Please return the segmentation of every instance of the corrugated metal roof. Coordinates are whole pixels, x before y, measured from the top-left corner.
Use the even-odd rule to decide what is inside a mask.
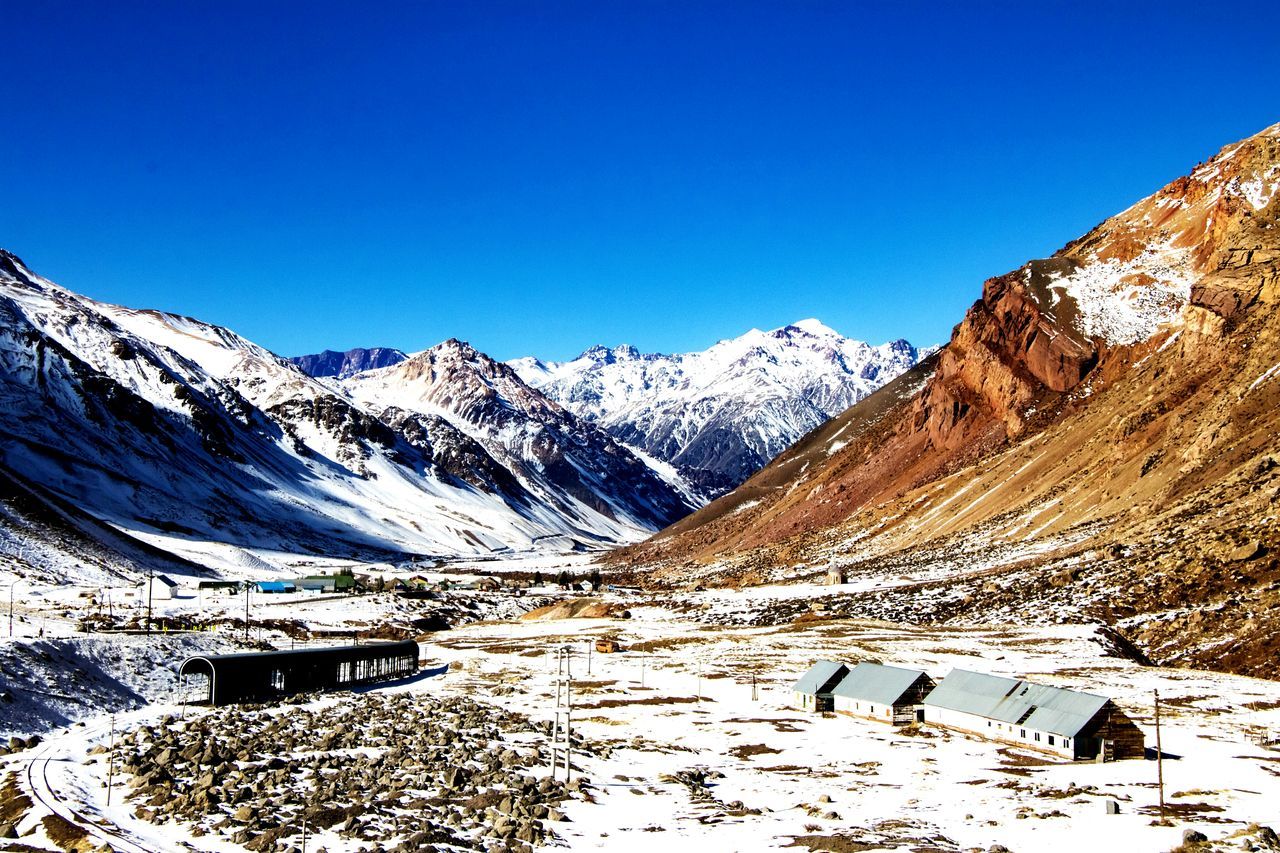
[[[968,713],[1011,724],[1020,724],[1035,730],[1071,737],[1075,737],[1110,699],[1098,695],[957,669],[939,683],[925,699],[924,704]]]
[[[834,695],[892,706],[925,673],[920,670],[913,670],[867,662],[863,662],[856,665],[831,691]]]
[[[828,693],[834,684],[849,671],[847,665],[839,662],[821,660],[814,663],[794,685],[793,691],[814,695],[821,693]]]

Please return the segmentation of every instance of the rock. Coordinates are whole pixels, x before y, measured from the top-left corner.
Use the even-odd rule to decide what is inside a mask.
[[[1265,549],[1258,540],[1252,540],[1233,549],[1228,556],[1228,559],[1233,562],[1240,562],[1252,560],[1262,555]]]
[[[1050,585],[1059,588],[1068,586],[1077,580],[1080,574],[1080,567],[1070,567],[1055,572],[1050,575],[1049,580]]]
[[[0,823],[0,838],[9,839],[17,838],[18,834],[15,827],[12,823],[7,822],[3,823]]]
[[[1198,844],[1207,842],[1207,836],[1203,833],[1193,829],[1184,829],[1182,836],[1183,844]]]

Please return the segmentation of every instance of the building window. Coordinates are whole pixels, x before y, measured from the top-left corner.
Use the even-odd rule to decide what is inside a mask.
[[[1048,744],[1051,746],[1055,745],[1055,738],[1053,735],[1049,735],[1048,738]]]
[[[987,722],[988,727],[992,727],[992,723],[989,719]]]
[[[1024,739],[1026,738],[1026,733],[1025,729],[1020,729],[1020,737]]]
[[[1038,742],[1041,740],[1041,736],[1039,732],[1035,732],[1037,733],[1034,733],[1034,740]]]
[[[1063,738],[1063,746],[1066,747],[1070,747],[1071,743],[1069,738]]]

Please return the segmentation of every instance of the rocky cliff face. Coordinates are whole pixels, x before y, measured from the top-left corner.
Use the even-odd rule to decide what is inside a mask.
[[[294,357],[288,359],[305,373],[313,377],[327,377],[346,378],[363,371],[392,366],[405,360],[408,356],[399,350],[380,347],[373,348],[357,348],[341,352],[326,350],[320,353]]]
[[[463,429],[547,503],[556,507],[568,517],[577,518],[583,506],[601,515],[641,527],[661,527],[687,514],[693,508],[675,489],[602,429],[580,420],[526,384],[511,367],[493,360],[463,342],[451,339],[392,368],[359,374],[342,385],[368,408],[385,412],[415,412],[427,417],[438,417]]]
[[[797,563],[816,572],[832,561],[863,573],[916,581],[850,604],[870,614],[913,600],[921,618],[988,620],[995,618],[1089,618],[1108,623],[1136,641],[1152,658],[1261,672],[1265,658],[1280,649],[1280,563],[1275,559],[1280,382],[1280,330],[1274,307],[1280,288],[1280,134],[1279,125],[1233,146],[1048,258],[990,280],[938,356],[807,436],[738,490],[618,558],[633,565],[660,566],[658,576],[739,582],[787,575]]]

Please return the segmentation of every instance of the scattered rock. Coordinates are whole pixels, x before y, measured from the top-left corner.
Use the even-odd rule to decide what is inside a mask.
[[[1262,555],[1266,551],[1258,540],[1251,540],[1233,549],[1228,556],[1228,559],[1233,562],[1242,562],[1252,560]]]

